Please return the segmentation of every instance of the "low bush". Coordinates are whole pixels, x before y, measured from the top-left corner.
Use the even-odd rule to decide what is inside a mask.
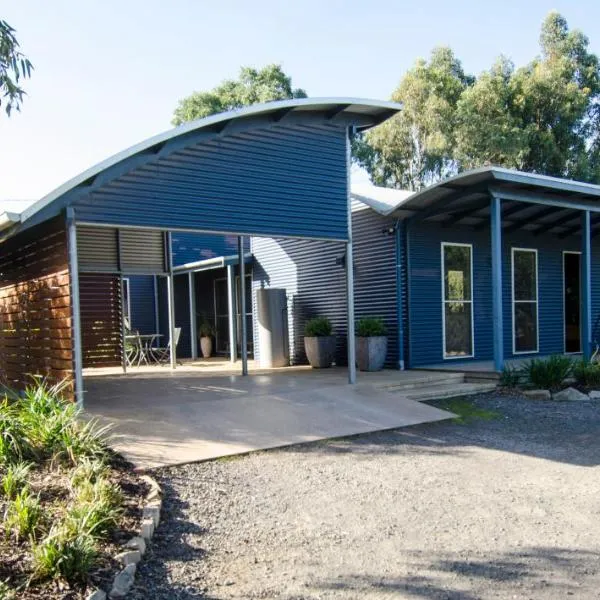
[[[566,378],[571,374],[573,367],[573,362],[569,357],[561,355],[554,355],[546,359],[532,359],[522,368],[522,372],[527,381],[535,387],[540,388],[554,390],[560,388]]]
[[[383,319],[374,317],[365,317],[360,319],[359,319],[356,325],[356,335],[359,337],[365,337],[382,336],[386,335],[386,328]]]
[[[326,317],[316,317],[307,321],[305,325],[304,332],[305,337],[323,337],[332,335],[332,325],[330,320]]]
[[[24,460],[42,461],[48,459],[74,464],[82,457],[101,458],[107,455],[106,444],[110,427],[100,427],[96,420],[82,421],[80,411],[76,405],[62,398],[66,383],[51,385],[43,379],[37,378],[24,391],[23,396],[11,399],[6,396],[0,405],[0,462],[12,463]]]
[[[33,550],[34,580],[51,579],[63,579],[70,583],[84,582],[97,554],[95,542],[91,534],[80,531],[74,531],[61,524],[52,528],[48,536],[38,544],[34,545]]]
[[[95,483],[85,482],[76,488],[74,501],[67,514],[66,521],[67,527],[71,530],[90,534],[96,537],[103,537],[117,524],[122,512],[121,507],[123,499],[119,488],[106,480],[98,479]]]
[[[8,465],[5,473],[2,478],[1,486],[2,494],[9,500],[14,499],[19,492],[26,486],[29,473],[33,465],[30,463],[18,463]]]
[[[8,504],[5,512],[4,521],[4,527],[7,535],[12,535],[17,541],[29,538],[35,538],[42,526],[43,510],[38,497],[32,494],[28,487],[24,487]]]
[[[517,387],[521,381],[522,377],[522,374],[520,369],[516,367],[508,365],[505,365],[501,373],[500,378],[500,384],[505,387]]]
[[[596,387],[600,387],[600,364],[596,363],[592,363],[585,360],[581,360],[574,363],[573,370],[573,376],[579,384],[589,388]]]

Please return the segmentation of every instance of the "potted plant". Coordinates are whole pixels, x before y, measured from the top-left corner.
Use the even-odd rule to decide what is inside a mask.
[[[203,358],[208,358],[211,356],[213,347],[212,338],[215,332],[213,325],[208,321],[204,320],[198,328],[198,335],[200,339],[200,345]]]
[[[387,351],[387,342],[386,329],[382,318],[366,317],[361,319],[357,322],[356,331],[356,355],[358,368],[362,371],[378,371],[382,369],[385,362]]]
[[[304,338],[304,343],[306,355],[312,368],[325,368],[330,367],[335,358],[336,342],[335,335],[332,334],[332,326],[330,320],[325,317],[316,317],[307,321],[305,325]]]

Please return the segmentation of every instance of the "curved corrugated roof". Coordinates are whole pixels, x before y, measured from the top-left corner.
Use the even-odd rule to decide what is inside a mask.
[[[22,213],[20,222],[25,222],[41,210],[68,192],[79,186],[88,182],[108,169],[136,156],[156,148],[160,148],[166,143],[191,133],[203,130],[223,130],[230,122],[257,117],[271,117],[274,122],[279,122],[289,114],[306,113],[322,113],[333,119],[338,119],[346,115],[356,120],[358,129],[363,130],[379,124],[401,110],[402,106],[395,102],[350,98],[302,98],[264,103],[213,115],[197,120],[189,122],[147,139],[123,151],[116,154],[76,176],[51,192]]]

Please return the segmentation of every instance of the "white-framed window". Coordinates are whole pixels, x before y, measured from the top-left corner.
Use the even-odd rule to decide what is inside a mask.
[[[512,272],[513,354],[537,353],[539,349],[538,278],[538,255],[536,249],[522,248],[513,247],[511,259]]]
[[[123,317],[125,321],[127,329],[132,329],[131,316],[131,306],[130,283],[130,279],[127,277],[123,277]]]
[[[443,344],[443,353],[444,359],[470,358],[474,356],[473,296],[473,248],[471,244],[465,244],[442,242],[441,249]]]

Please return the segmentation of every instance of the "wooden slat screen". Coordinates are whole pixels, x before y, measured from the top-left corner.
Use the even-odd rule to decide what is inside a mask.
[[[30,376],[36,374],[43,375],[51,381],[66,379],[73,381],[73,358],[70,284],[67,251],[67,237],[63,219],[58,218],[32,228],[8,240],[0,246],[0,380],[11,388],[21,389],[32,380]]]
[[[121,294],[119,277],[111,274],[91,273],[80,273],[80,313],[82,332],[82,342],[83,368],[94,367],[120,366],[122,362]]]

